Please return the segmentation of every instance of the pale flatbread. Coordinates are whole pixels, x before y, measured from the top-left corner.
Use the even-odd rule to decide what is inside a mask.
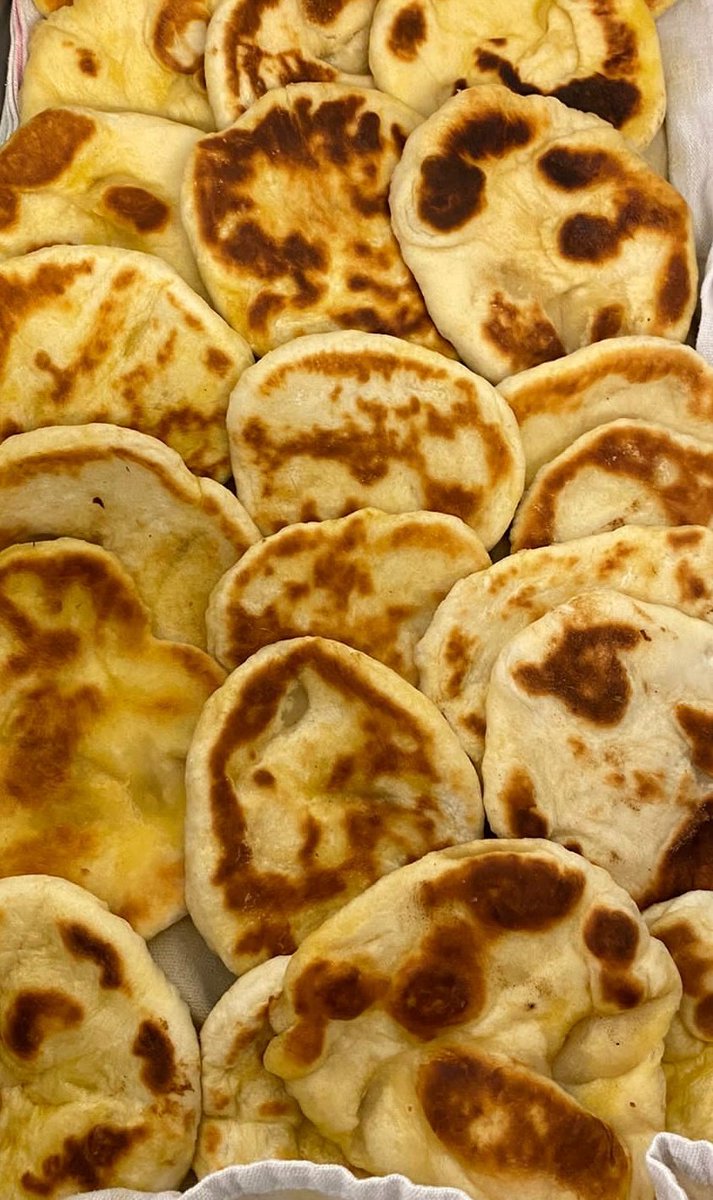
[[[650,908],[642,914],[652,934],[666,945],[682,978],[683,994],[679,1011],[674,1017],[666,1039],[663,1064],[667,1083],[666,1129],[694,1140],[709,1140],[713,1139],[713,993],[713,892],[696,890]]]
[[[107,113],[77,107],[46,109],[20,128],[0,150],[0,260],[59,243],[112,245],[148,252],[166,260],[202,297],[206,294],[178,213],[178,195],[188,155],[201,135],[197,129],[160,118],[136,113]]]
[[[683,341],[696,303],[697,271],[690,213],[683,198],[635,153],[620,133],[596,116],[573,111],[551,97],[517,96],[502,86],[484,84],[457,94],[412,133],[393,175],[390,197],[392,222],[405,261],[415,275],[435,324],[472,369],[494,381],[611,336],[644,333]]]
[[[69,878],[96,894],[147,938],[179,919],[185,912],[183,889],[184,761],[196,722],[207,697],[222,683],[226,673],[196,647],[156,639],[133,582],[115,557],[99,547],[65,538],[0,551],[0,724],[4,732],[0,752],[0,876],[43,873]]]
[[[508,0],[507,5],[492,4],[492,0],[442,0],[432,4],[422,0],[378,0],[369,40],[369,59],[376,85],[427,116],[435,111],[455,92],[474,85],[500,83],[517,94],[552,96],[573,109],[595,113],[618,129],[637,148],[647,147],[663,120],[666,98],[658,35],[645,0],[581,0],[572,6],[548,5],[545,12],[537,0]]]
[[[696,888],[713,888],[713,870],[708,845],[713,803],[713,629],[710,624],[663,605],[645,603],[616,591],[602,590],[581,594],[551,611],[510,640],[495,661],[487,693],[485,751],[482,763],[485,808],[495,835],[548,837],[568,846],[609,871],[642,907]]]
[[[237,666],[264,645],[309,633],[345,642],[386,664],[412,683],[418,682],[413,649],[432,619],[435,609],[457,580],[489,565],[489,559],[478,537],[458,519],[437,513],[387,514],[367,508],[337,520],[291,526],[252,547],[222,579],[212,593],[206,619],[210,652],[229,670]]]
[[[273,352],[243,374],[231,398],[227,419],[231,458],[238,494],[262,531],[269,534],[288,524],[338,517],[369,505],[394,513],[431,510],[461,517],[490,549],[507,529],[522,493],[524,468],[517,425],[509,408],[487,382],[439,354],[388,336],[349,331],[303,338]]]
[[[650,936],[631,899],[603,872],[551,842],[490,840],[446,849],[385,877],[327,921],[301,945],[287,967],[283,993],[269,1014],[277,1033],[265,1055],[265,1067],[284,1078],[306,1116],[357,1165],[378,1175],[397,1170],[418,1183],[456,1186],[482,1198],[625,1200],[654,1196],[642,1159],[652,1133],[663,1126],[664,1092],[660,1061],[663,1039],[680,996],[679,978],[664,947]]]
[[[280,0],[267,5],[257,5],[250,0],[223,0],[209,24],[205,57],[205,72],[209,98],[218,129],[229,125],[268,90],[303,81],[336,82],[354,86],[370,87],[373,83],[368,66],[368,35],[375,0]]]
[[[0,304],[4,313],[0,329],[0,440],[9,435],[47,425],[105,422],[132,427],[166,442],[178,452],[192,471],[224,482],[231,474],[225,420],[228,398],[242,370],[253,361],[248,345],[159,258],[137,252],[105,247],[56,246],[0,264]]]
[[[3,1045],[0,1072],[0,1142],[2,1149],[4,1200],[27,1200],[39,1196],[58,1198],[99,1188],[120,1187],[150,1190],[178,1187],[190,1164],[200,1109],[199,1048],[187,1007],[153,962],[143,940],[86,891],[62,880],[38,875],[0,880],[0,1028]]]
[[[438,847],[481,835],[482,809],[478,777],[449,727],[431,703],[393,671],[348,646],[321,638],[299,638],[263,648],[236,670],[205,707],[187,759],[186,901],[196,927],[236,975],[274,955],[288,953],[325,918],[383,874]]]
[[[390,179],[406,138],[421,118],[398,101],[377,91],[331,83],[303,83],[269,91],[227,130],[201,140],[190,159],[183,188],[182,215],[200,270],[215,307],[260,355],[300,335],[349,328],[391,334],[452,354],[452,350],[435,330],[416,283],[404,263],[389,222],[388,193]]]
[[[485,700],[491,669],[501,649],[516,634],[551,609],[581,592],[597,588],[615,588],[636,598],[675,607],[698,618],[713,622],[713,532],[697,527],[683,527],[675,530],[628,527],[564,544],[520,552],[457,583],[436,612],[434,620],[414,653],[420,672],[420,687],[445,714],[473,761],[482,758],[485,730]]]
[[[168,0],[159,5],[139,0],[75,0],[71,6],[61,8],[33,29],[20,94],[20,115],[23,122],[44,109],[64,105],[85,105],[92,108],[141,112],[210,130],[216,127],[200,73],[203,63],[202,47],[209,17],[209,5],[202,0]]]
[[[526,477],[528,485],[542,465],[551,461],[581,435],[598,426],[625,416],[657,422],[705,441],[713,441],[713,367],[690,347],[662,338],[628,337],[608,339],[581,349],[557,361],[539,365],[501,382],[498,387],[517,417],[526,458]]]
[[[135,582],[142,601],[150,611],[155,634],[205,647],[205,612],[211,590],[224,573],[260,535],[240,503],[220,484],[191,475],[176,452],[147,435],[108,424],[53,427],[16,435],[0,444],[0,548],[16,543],[68,535],[102,545],[118,557]]]
[[[660,424],[624,419],[605,424],[581,436],[566,450],[539,471],[520,506],[510,534],[512,550],[563,542],[630,524],[660,526],[693,524],[709,527],[713,526],[713,444],[680,434]]]
[[[201,1031],[201,1073],[203,1108],[193,1168],[199,1179],[212,1172],[234,1164],[244,1164],[270,1159],[306,1160],[347,1165],[338,1147],[322,1137],[302,1115],[296,1102],[290,1097],[282,1080],[265,1069],[261,1059],[273,1033],[268,1014],[270,1004],[280,992],[289,956],[278,956],[253,969],[236,982],[222,997],[207,1019]]]

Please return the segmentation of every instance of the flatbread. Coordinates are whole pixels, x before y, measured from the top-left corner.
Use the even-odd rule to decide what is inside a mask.
[[[713,887],[713,871],[708,848],[713,810],[713,629],[710,624],[663,605],[647,604],[616,591],[602,590],[578,595],[545,615],[509,641],[493,665],[486,701],[486,732],[482,771],[486,812],[495,835],[548,837],[568,846],[605,869],[643,907],[699,887]]]
[[[253,546],[221,580],[212,593],[206,619],[210,652],[229,670],[239,665],[264,645],[307,634],[340,640],[383,662],[413,684],[418,681],[413,649],[432,619],[435,609],[457,580],[490,564],[479,538],[458,519],[440,514],[423,512],[393,516],[367,508],[337,520],[291,526]]]
[[[608,339],[584,348],[554,362],[541,364],[501,382],[498,387],[517,417],[526,458],[526,479],[528,486],[541,466],[551,461],[582,434],[612,420],[625,417],[654,421],[705,441],[713,441],[713,368],[690,347],[662,338],[628,337]]]
[[[212,1172],[234,1164],[244,1164],[271,1159],[308,1160],[314,1162],[346,1164],[339,1148],[322,1137],[302,1115],[297,1104],[289,1095],[283,1081],[266,1070],[262,1061],[264,1051],[273,1034],[268,1015],[270,1003],[280,992],[289,956],[278,956],[253,969],[236,982],[220,999],[203,1026],[201,1033],[201,1073],[203,1108],[193,1168],[199,1179]]]
[[[666,1129],[694,1140],[710,1140],[713,1136],[713,1029],[710,1016],[713,990],[713,892],[697,890],[647,909],[643,915],[652,934],[663,942],[671,954],[682,979],[683,995],[678,1013],[674,1017],[666,1038],[664,1064],[667,1086]]]
[[[471,527],[489,549],[507,529],[523,490],[523,462],[517,426],[510,409],[487,382],[441,355],[384,335],[348,331],[302,338],[276,350],[242,375],[230,401],[227,420],[231,458],[238,494],[263,533],[273,533],[287,524],[339,517],[369,505],[393,513],[427,510],[454,514]]]
[[[624,419],[605,424],[577,439],[568,449],[539,471],[518,510],[510,535],[513,550],[562,542],[629,524],[663,526],[687,525],[713,526],[713,444],[680,434],[660,424]]]
[[[444,720],[429,701],[390,669],[342,643],[309,636],[264,647],[236,670],[205,707],[187,759],[186,902],[197,928],[234,973],[239,974],[275,955],[291,952],[324,919],[383,874],[436,848],[482,834],[482,809],[478,777]]]
[[[420,118],[399,102],[377,91],[330,83],[300,83],[268,92],[226,131],[201,140],[191,157],[183,186],[182,215],[200,270],[215,307],[260,355],[300,335],[350,328],[395,335],[452,354],[427,314],[420,292],[403,261],[388,218],[388,183],[406,139]]]
[[[145,0],[75,0],[71,6],[61,8],[33,29],[20,94],[20,120],[25,121],[46,108],[78,104],[96,109],[125,110],[145,113],[210,130],[216,127],[201,75],[203,60],[202,48],[210,9],[205,0],[166,0],[161,4],[147,4]]]
[[[150,1190],[178,1187],[190,1163],[200,1108],[199,1049],[187,1007],[153,962],[143,940],[85,890],[59,879],[36,875],[0,880],[0,1028],[2,1032],[2,1063],[0,1067],[0,1142],[3,1148],[3,1193],[6,1200],[30,1200],[38,1196],[64,1197],[82,1191],[114,1186]]]
[[[276,0],[268,5],[259,6],[248,0],[223,0],[210,23],[206,45],[205,68],[208,93],[218,129],[230,125],[266,91],[302,81],[336,82],[353,86],[369,87],[373,84],[368,65],[368,35],[375,0],[340,0],[326,4],[313,0]]]
[[[696,300],[697,270],[690,214],[684,199],[634,152],[620,133],[594,115],[579,113],[550,97],[516,96],[503,86],[484,84],[457,94],[412,133],[393,175],[390,197],[392,223],[405,261],[416,278],[435,324],[472,369],[495,381],[609,336],[645,333],[681,341],[686,337]]]
[[[426,634],[415,650],[415,659],[420,672],[420,686],[446,716],[471,758],[478,763],[483,755],[485,728],[485,699],[491,670],[500,651],[516,634],[551,609],[579,593],[598,588],[615,588],[637,599],[674,606],[684,612],[713,623],[713,534],[704,528],[684,527],[674,530],[626,527],[615,531],[559,545],[520,552],[457,583],[439,608]]]
[[[516,1195],[524,1200],[643,1198],[654,1195],[643,1162],[650,1134],[663,1126],[662,1041],[680,996],[678,976],[663,946],[650,937],[631,899],[603,872],[550,842],[489,841],[445,849],[386,877],[323,924],[298,949],[287,968],[284,990],[269,1014],[277,1034],[265,1054],[265,1067],[284,1078],[306,1116],[339,1144],[353,1163],[378,1175],[397,1170],[418,1183],[456,1186],[486,1200]]]
[[[242,371],[254,360],[248,346],[172,269],[153,255],[105,247],[56,246],[0,264],[0,390],[2,397],[0,440],[11,434],[48,425],[105,422],[132,427],[166,442],[182,456],[190,470],[224,482],[231,474],[225,420],[229,395]]]
[[[536,0],[510,0],[506,8],[485,0],[439,0],[439,4],[428,4],[421,0],[378,0],[369,40],[369,59],[376,85],[428,117],[456,92],[473,85],[500,83],[518,95],[551,95],[573,109],[595,113],[618,129],[637,149],[648,146],[664,118],[666,95],[658,36],[646,0],[611,0],[605,5],[596,0],[581,0],[568,8],[550,5],[545,14]]]
[[[0,260],[59,243],[113,245],[155,254],[173,266],[195,292],[206,294],[176,207],[186,159],[201,133],[193,127],[138,113],[107,113],[76,107],[46,109],[22,126],[0,150]]]
[[[117,556],[134,580],[142,600],[151,613],[153,629],[157,636],[206,646],[205,612],[212,587],[248,546],[259,540],[259,532],[233,495],[216,482],[191,475],[176,452],[155,439],[135,431],[102,424],[46,428],[10,437],[0,445],[0,546],[70,535],[103,546]]]

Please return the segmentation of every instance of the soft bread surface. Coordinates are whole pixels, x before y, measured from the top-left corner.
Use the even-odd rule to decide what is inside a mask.
[[[390,202],[392,221],[405,261],[415,275],[435,324],[471,368],[494,382],[607,337],[642,333],[684,340],[696,302],[697,271],[690,213],[681,195],[649,167],[616,130],[596,116],[574,111],[553,98],[515,95],[503,86],[484,84],[456,94],[411,134],[392,179]]]
[[[59,879],[36,875],[0,880],[0,1100],[0,1139],[3,1149],[3,1200],[31,1200],[38,1196],[63,1197],[80,1192],[113,1186],[150,1190],[178,1187],[190,1165],[200,1108],[199,1049],[187,1007],[153,962],[143,940],[83,889]]]
[[[393,671],[346,645],[320,638],[299,638],[263,648],[233,673],[204,709],[187,758],[186,902],[197,928],[236,975],[274,955],[289,952],[328,915],[383,874],[435,848],[481,835],[482,809],[478,776],[435,706]]]
[[[0,388],[2,392],[1,438],[40,426],[100,422],[129,426],[158,438],[176,449],[191,470],[225,482],[231,472],[224,421],[229,395],[243,369],[253,361],[248,345],[163,261],[152,255],[117,248],[62,245],[49,248],[0,264],[0,299],[4,315],[0,330]]]

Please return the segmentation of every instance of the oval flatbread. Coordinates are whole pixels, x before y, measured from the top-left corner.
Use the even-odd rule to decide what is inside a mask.
[[[332,912],[385,873],[438,847],[481,835],[482,809],[478,777],[444,720],[430,702],[393,671],[348,646],[321,638],[299,638],[263,648],[233,673],[204,709],[187,758],[186,901],[195,925],[231,970],[238,974],[274,955],[288,953]]]
[[[243,374],[231,398],[227,421],[233,472],[239,497],[264,533],[273,533],[287,524],[338,517],[371,506],[393,513],[429,510],[461,517],[490,549],[508,528],[523,489],[523,463],[518,431],[510,409],[487,382],[439,354],[388,336],[350,331],[302,338],[274,351]]]
[[[485,729],[485,700],[491,669],[502,647],[521,630],[551,609],[581,592],[597,588],[615,588],[639,599],[673,606],[696,617],[713,622],[713,532],[693,526],[672,530],[631,527],[559,545],[522,551],[457,583],[437,610],[433,622],[415,652],[421,688],[442,710],[472,759],[478,763],[483,753]]]
[[[282,994],[269,1013],[277,1034],[264,1055],[267,1069],[281,1076],[307,1116],[325,1136],[335,1139],[353,1163],[378,1175],[398,1171],[418,1183],[455,1186],[488,1200],[517,1195],[525,1200],[576,1196],[604,1200],[652,1197],[643,1160],[651,1133],[663,1125],[664,1091],[660,1060],[663,1038],[681,993],[678,978],[665,947],[651,938],[631,899],[602,871],[549,842],[487,841],[445,849],[387,876],[332,917],[301,945],[288,965]]]
[[[371,508],[335,520],[290,526],[252,547],[214,588],[206,618],[210,651],[227,669],[235,668],[263,645],[307,634],[340,640],[376,658],[413,683],[418,682],[413,653],[436,608],[459,578],[486,567],[490,561],[477,536],[457,518],[426,512],[391,516]]]
[[[639,157],[617,131],[594,115],[576,112],[553,98],[515,95],[503,86],[484,84],[459,93],[413,132],[394,172],[390,194],[392,222],[404,259],[416,278],[435,324],[472,369],[495,381],[610,336],[642,333],[684,340],[696,301],[697,270],[690,214],[683,198]]]
[[[4,733],[0,750],[0,876],[41,873],[67,877],[96,894],[147,938],[183,916],[184,760],[199,713],[211,693],[224,681],[224,671],[196,647],[156,639],[133,582],[114,557],[101,548],[71,539],[54,540],[0,551],[0,724]]]
[[[658,424],[622,419],[599,427],[577,439],[572,446],[539,471],[518,510],[510,535],[512,550],[572,540],[629,524],[663,526],[692,524],[710,527],[713,523],[713,445],[679,433]]]
[[[0,444],[0,546],[70,535],[103,546],[118,557],[135,582],[142,600],[149,610],[156,635],[205,647],[205,613],[211,590],[225,572],[260,535],[240,503],[220,484],[191,475],[176,452],[147,435],[110,425],[56,426],[17,435]]]
[[[604,340],[551,363],[545,363],[500,382],[498,389],[517,416],[526,459],[526,479],[529,486],[537,471],[589,430],[623,417],[654,421],[704,441],[713,441],[713,368],[690,347],[663,338],[629,337]]]
[[[200,141],[191,157],[183,186],[182,215],[200,270],[215,307],[260,355],[300,335],[350,328],[395,335],[452,354],[433,326],[415,281],[405,266],[389,221],[388,188],[405,140],[420,118],[401,103],[377,91],[326,83],[301,83],[268,92],[228,129]]]
[[[713,886],[713,871],[708,850],[713,809],[713,631],[710,624],[668,607],[648,604],[616,591],[602,590],[579,595],[548,613],[509,641],[493,666],[487,693],[485,751],[482,764],[486,813],[495,835],[548,837],[567,845],[608,870],[642,907],[696,888]]]
[[[194,291],[205,297],[205,290],[179,217],[177,201],[186,160],[201,133],[197,129],[160,118],[136,113],[107,113],[77,107],[46,109],[22,126],[0,150],[0,260],[59,243],[113,245],[155,254],[173,266]]]
[[[621,131],[630,143],[639,148],[648,145],[663,120],[666,96],[660,49],[655,25],[645,0],[611,0],[605,5],[596,0],[578,0],[567,8],[549,5],[546,16],[535,0],[509,0],[507,8],[482,0],[441,0],[437,5],[418,0],[379,0],[375,10],[369,42],[369,60],[377,86],[427,116],[435,111],[455,92],[474,85],[500,83],[517,94],[552,96],[573,109],[595,113]]]
[[[248,345],[164,262],[152,255],[106,247],[55,246],[0,264],[0,390],[2,394],[0,437],[48,425],[105,422],[132,427],[162,440],[179,452],[191,471],[225,481],[231,475],[225,420],[229,395],[243,369],[253,361]]]
[[[178,1187],[190,1164],[200,1109],[199,1049],[187,1007],[153,962],[143,940],[83,889],[59,879],[36,875],[0,880],[0,1036],[2,1040],[2,1071],[0,1081],[0,1139],[3,1149],[3,1191],[11,1200],[30,1200],[38,1196],[60,1199],[80,1191],[118,1187],[149,1190]]]

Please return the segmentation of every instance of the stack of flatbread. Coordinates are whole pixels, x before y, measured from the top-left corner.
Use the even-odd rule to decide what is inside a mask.
[[[103,1187],[170,1188],[229,1164],[293,1157],[460,1188],[476,1200],[652,1200],[644,1152],[658,1130],[713,1137],[713,867],[713,369],[685,344],[698,297],[694,234],[686,202],[650,163],[666,107],[656,19],[666,3],[421,0],[42,0],[21,93],[21,127],[0,150],[0,1026],[0,1176],[6,1200],[62,1197]],[[185,1003],[150,957],[145,941],[187,917],[234,981],[196,1035]]]

